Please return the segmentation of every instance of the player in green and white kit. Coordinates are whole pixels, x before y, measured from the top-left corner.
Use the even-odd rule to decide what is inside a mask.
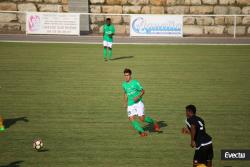
[[[122,85],[124,92],[124,105],[127,109],[129,119],[131,122],[134,129],[138,131],[141,136],[147,136],[147,134],[142,127],[141,127],[139,122],[135,120],[135,116],[138,116],[140,120],[140,121],[149,123],[154,125],[154,130],[158,132],[160,131],[160,129],[157,123],[153,119],[148,116],[145,116],[144,111],[144,105],[142,101],[142,96],[143,96],[145,92],[143,88],[137,80],[133,80],[131,76],[132,72],[131,70],[126,68],[124,71],[124,74],[125,80],[122,84]]]
[[[106,24],[104,24],[103,29],[103,42],[104,50],[103,52],[104,60],[107,61],[107,49],[109,50],[108,59],[111,60],[112,56],[112,48],[113,36],[115,32],[115,29],[113,24],[111,24],[111,19],[109,18],[106,19]]]

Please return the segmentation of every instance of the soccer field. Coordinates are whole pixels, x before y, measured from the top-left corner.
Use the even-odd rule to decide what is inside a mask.
[[[227,166],[236,167],[250,167],[250,161],[220,161],[220,149],[250,149],[250,46],[200,46],[114,45],[113,50],[113,61],[103,62],[102,45],[63,44],[0,43],[0,113],[6,120],[6,131],[0,133],[0,167],[18,166],[23,167],[126,167],[192,167],[193,150],[190,146],[190,137],[181,134],[181,129],[184,125],[185,115],[185,105],[194,104],[198,107],[198,114],[205,120],[207,131],[213,138],[214,152],[214,167],[221,167]],[[123,92],[121,86],[123,79],[123,70],[126,66],[133,70],[133,78],[140,81],[145,90],[144,100],[146,113],[159,121],[162,128],[163,133],[149,133],[148,137],[142,138],[133,130],[128,120],[126,111],[123,107]],[[32,149],[32,140],[39,136],[45,143],[44,151],[38,153]]]

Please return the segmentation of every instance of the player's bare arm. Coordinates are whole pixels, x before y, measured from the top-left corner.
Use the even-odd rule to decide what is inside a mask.
[[[127,108],[128,102],[128,98],[125,92],[124,93],[124,108]]]
[[[196,147],[195,140],[196,129],[195,125],[192,124],[191,127],[191,131],[190,129],[191,135],[191,144],[190,144],[192,148]]]
[[[134,102],[136,102],[145,94],[145,90],[143,89],[142,89],[140,94],[136,97],[134,98]]]

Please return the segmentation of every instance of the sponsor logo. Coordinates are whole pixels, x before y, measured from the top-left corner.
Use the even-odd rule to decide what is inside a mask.
[[[132,23],[132,27],[133,31],[139,34],[182,34],[182,24],[178,23],[177,24],[174,20],[170,20],[163,23],[156,23],[148,22],[145,18],[141,17],[137,17]]]
[[[242,153],[238,152],[240,153],[235,153],[225,152],[225,158],[233,158],[244,159],[246,157],[245,154],[246,153]]]
[[[250,160],[250,150],[221,150],[221,159],[224,160]]]
[[[36,15],[31,15],[28,20],[29,31],[33,32],[34,31],[38,31],[40,28],[40,23],[41,25],[40,21],[40,17]]]

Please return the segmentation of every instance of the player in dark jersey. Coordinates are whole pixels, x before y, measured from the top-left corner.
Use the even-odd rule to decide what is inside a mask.
[[[213,152],[212,139],[206,132],[204,120],[196,115],[196,107],[193,105],[190,105],[186,106],[186,116],[187,118],[185,122],[186,122],[187,128],[182,128],[182,133],[186,134],[190,134],[191,138],[191,144],[190,144],[192,148],[195,148],[195,151],[193,161],[193,167],[197,167],[200,164],[204,164],[208,166],[206,167],[212,167]]]

